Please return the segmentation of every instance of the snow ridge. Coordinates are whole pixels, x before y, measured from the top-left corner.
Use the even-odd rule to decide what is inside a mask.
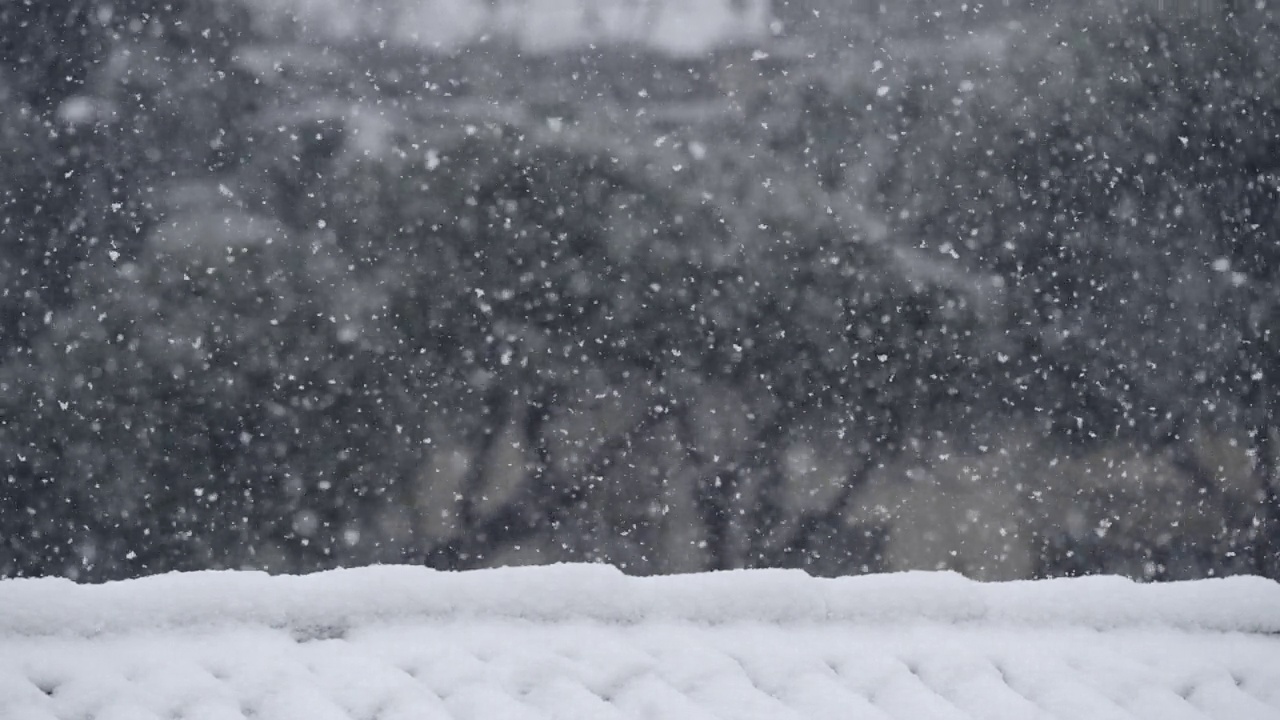
[[[662,577],[629,577],[612,567],[600,565],[557,565],[451,573],[410,566],[383,566],[328,571],[304,576],[270,576],[262,572],[224,571],[176,573],[93,586],[56,578],[0,580],[0,636],[90,636],[168,628],[251,625],[306,631],[416,618],[484,618],[552,622],[585,621],[624,624],[659,621],[716,625],[732,623],[970,624],[1017,626],[1071,626],[1098,629],[1150,626],[1217,632],[1280,633],[1280,583],[1252,576],[1148,585],[1113,576],[981,584],[951,572],[916,572],[831,579],[813,578],[798,570],[751,570]]]

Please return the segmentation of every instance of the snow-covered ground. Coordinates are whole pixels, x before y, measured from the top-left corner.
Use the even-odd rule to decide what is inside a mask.
[[[462,46],[487,36],[504,38],[529,51],[551,51],[602,44],[626,43],[678,55],[694,55],[728,44],[758,40],[771,34],[772,20],[769,0],[377,0],[258,0],[253,5],[263,23],[271,27],[296,26],[303,34],[318,40],[373,39],[432,49],[446,49]]]
[[[286,578],[233,572],[181,573],[95,587],[53,579],[0,581],[0,719],[133,718],[269,719],[556,718],[1280,718],[1280,584],[1252,577],[1162,585],[1141,585],[1111,577],[983,585],[946,573],[917,573],[824,580],[793,571],[751,571],[659,578],[631,578],[604,566],[555,566],[451,574],[410,567],[379,567]]]

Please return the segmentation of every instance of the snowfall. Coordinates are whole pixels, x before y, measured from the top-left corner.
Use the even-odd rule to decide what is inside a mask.
[[[297,577],[233,571],[172,574],[93,586],[60,579],[0,580],[0,717],[4,720],[402,720],[436,718],[1162,718],[1280,718],[1280,584],[1250,576],[1149,586],[1107,577],[982,584],[951,573],[909,573],[834,579],[812,578],[799,571],[758,570],[638,579],[602,565],[564,565],[450,573],[405,566],[338,570]]]

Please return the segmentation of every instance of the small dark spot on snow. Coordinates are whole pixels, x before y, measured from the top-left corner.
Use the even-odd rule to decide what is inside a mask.
[[[319,625],[314,626],[294,628],[292,632],[293,639],[300,644],[318,641],[344,639],[349,628],[344,625]]]

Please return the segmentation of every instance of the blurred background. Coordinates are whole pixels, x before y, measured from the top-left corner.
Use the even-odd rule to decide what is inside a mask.
[[[1251,572],[1280,578],[1277,400],[1280,392],[1280,30],[1267,0],[900,1],[816,0],[11,0],[0,5],[0,576],[60,575],[92,582],[176,570],[249,567],[288,573],[379,562],[457,569],[566,561],[609,562],[637,575],[748,567],[800,567],[821,575],[946,568],[987,580],[1111,572],[1154,581]]]

